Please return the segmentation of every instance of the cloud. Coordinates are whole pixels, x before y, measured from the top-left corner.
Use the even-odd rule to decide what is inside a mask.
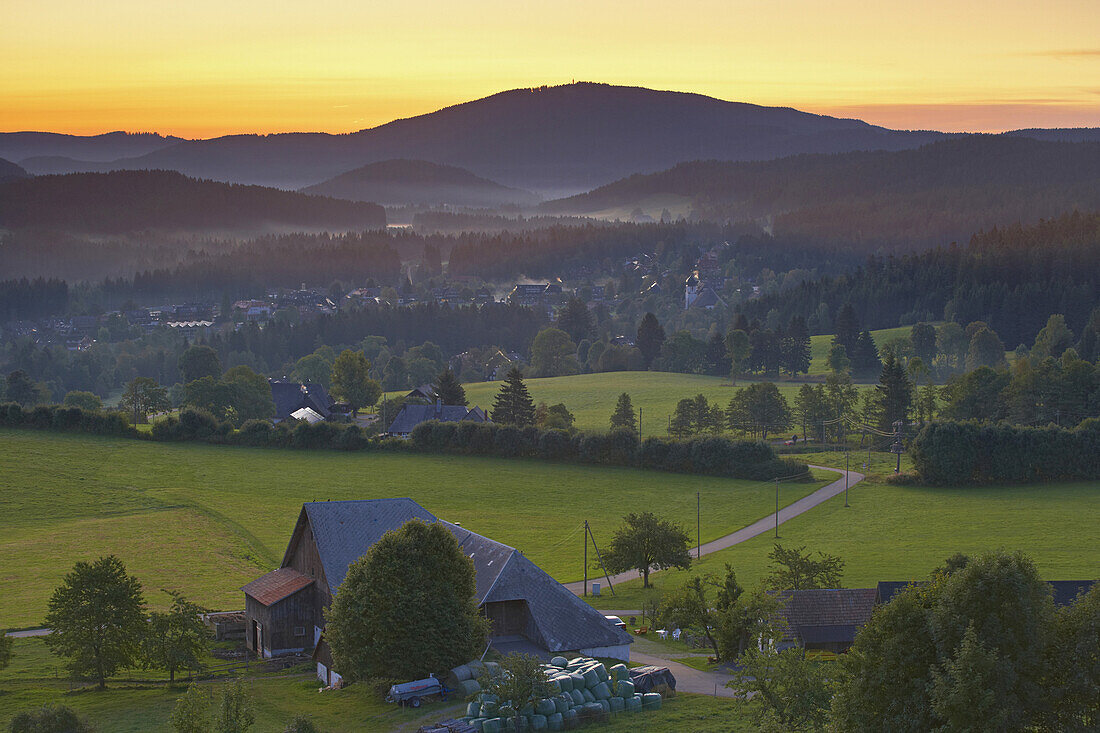
[[[1060,58],[1100,58],[1100,48],[1092,48],[1090,49],[1055,49],[1032,52],[1026,55]]]

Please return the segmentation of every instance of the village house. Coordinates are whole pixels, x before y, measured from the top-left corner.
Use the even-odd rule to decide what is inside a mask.
[[[477,406],[470,408],[460,405],[443,405],[437,396],[433,404],[423,404],[405,403],[389,426],[387,432],[391,437],[408,438],[417,425],[427,421],[456,422],[464,421],[483,422],[488,422],[489,418],[485,411]]]
[[[323,385],[308,382],[302,383],[292,381],[270,379],[269,383],[271,387],[273,400],[276,409],[273,422],[277,423],[292,417],[301,410],[307,410],[319,416],[323,420],[331,420],[336,405]],[[302,413],[297,419],[302,419],[308,413]],[[306,421],[315,422],[311,417]]]
[[[333,670],[331,653],[323,639],[325,608],[330,605],[350,566],[388,531],[395,530],[411,519],[442,523],[454,535],[463,552],[474,562],[476,577],[476,598],[479,609],[491,623],[490,643],[500,652],[524,651],[544,657],[569,652],[628,660],[632,637],[614,625],[513,548],[440,519],[409,498],[304,503],[279,568],[244,586],[247,647],[261,657],[308,652],[315,659],[318,678],[329,685],[340,681],[339,671]]]

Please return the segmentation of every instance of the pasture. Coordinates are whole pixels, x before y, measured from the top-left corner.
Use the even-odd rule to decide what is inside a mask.
[[[843,494],[779,526],[779,542],[788,547],[799,546],[840,556],[846,563],[841,585],[848,588],[873,587],[879,581],[921,579],[955,552],[971,554],[1000,549],[1026,552],[1047,580],[1100,578],[1100,526],[1095,520],[1100,514],[1100,487],[1095,482],[958,488],[946,487],[893,486],[873,478],[860,483],[850,491],[849,508],[845,508]],[[759,583],[769,571],[768,554],[776,542],[771,531],[739,545],[705,556],[688,572],[673,570],[650,576],[659,591],[679,586],[692,573],[724,573],[724,563],[731,563],[741,584],[747,588]],[[603,596],[596,605],[616,609],[639,609],[643,596],[640,580],[616,586],[618,597]],[[800,457],[816,463],[826,457],[809,454]],[[852,470],[861,470],[853,452]]]
[[[0,439],[0,553],[6,561],[0,573],[0,627],[19,628],[41,623],[49,596],[75,562],[115,553],[142,582],[151,603],[162,605],[167,597],[157,589],[176,589],[214,610],[242,607],[241,585],[278,565],[303,502],[410,496],[435,514],[518,549],[560,581],[578,580],[582,576],[583,520],[590,520],[597,542],[606,543],[626,512],[649,510],[684,524],[694,537],[697,491],[703,508],[701,533],[704,543],[773,512],[772,484],[627,469],[569,465],[539,461],[431,455],[254,449],[194,444],[165,444],[137,440],[2,429]],[[826,483],[822,481],[784,485],[784,505]]]

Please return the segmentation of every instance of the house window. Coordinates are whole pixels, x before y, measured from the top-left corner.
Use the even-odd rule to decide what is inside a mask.
[[[297,626],[293,628],[293,636],[298,637],[305,636],[306,631],[305,627],[301,626]]]

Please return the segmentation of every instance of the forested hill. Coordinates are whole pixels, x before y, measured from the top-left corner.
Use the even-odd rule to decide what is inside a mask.
[[[1011,136],[968,135],[943,140],[912,150],[793,156],[775,161],[740,163],[701,161],[682,164],[660,173],[633,176],[582,195],[543,204],[544,212],[562,214],[589,214],[640,207],[653,217],[677,198],[687,203],[695,217],[719,221],[760,220],[770,225],[775,236],[806,241],[860,243],[872,250],[880,246],[940,244],[967,238],[974,231],[1016,221],[1035,221],[1076,208],[1086,210],[1100,208],[1100,143],[1050,142]]]
[[[909,148],[940,137],[943,133],[894,131],[852,119],[840,119],[786,108],[737,103],[694,94],[591,83],[580,83],[533,89],[516,89],[346,135],[303,133],[264,135],[231,135],[208,140],[184,141],[143,155],[81,168],[63,168],[60,160],[40,169],[28,164],[31,173],[56,173],[77,170],[135,169],[169,169],[204,178],[294,188],[315,184],[367,163],[397,158],[415,159],[461,167],[505,185],[553,195],[587,190],[634,173],[662,170],[683,161],[711,158],[727,160],[763,160],[796,153]]]
[[[25,178],[28,176],[27,172],[20,166],[7,160],[0,158],[0,182]]]
[[[265,188],[192,179],[172,171],[115,171],[108,173],[89,173],[35,177],[0,184],[0,226],[11,228],[50,228],[77,232],[118,233],[147,229],[196,231],[243,228],[252,229],[283,225],[335,230],[382,228],[386,222],[384,209],[376,204],[348,201]]]
[[[497,207],[503,205],[532,205],[538,202],[538,197],[528,192],[508,187],[478,176],[465,169],[419,160],[394,159],[366,165],[318,184],[301,189],[303,193],[322,195],[357,201],[370,201],[386,205],[421,205],[434,206],[445,205],[475,207]]]
[[[747,302],[742,309],[748,318],[764,318],[774,308],[784,323],[797,314],[819,323],[828,333],[828,324],[814,314],[826,313],[837,314],[845,303],[851,301],[866,329],[884,328],[924,321],[951,320],[964,324],[979,320],[988,323],[1010,350],[1022,343],[1029,346],[1051,313],[1063,313],[1070,328],[1079,335],[1093,309],[1100,305],[1100,212],[1082,213],[1076,212],[1032,225],[995,228],[972,236],[967,246],[940,247],[918,255],[885,258],[871,257],[866,265],[847,275],[808,281],[795,288]]]
[[[83,161],[95,161],[104,162],[126,157],[139,156],[182,141],[181,138],[150,133],[112,132],[98,135],[84,136],[45,132],[10,132],[0,134],[0,157],[17,162],[43,157],[61,157]]]

